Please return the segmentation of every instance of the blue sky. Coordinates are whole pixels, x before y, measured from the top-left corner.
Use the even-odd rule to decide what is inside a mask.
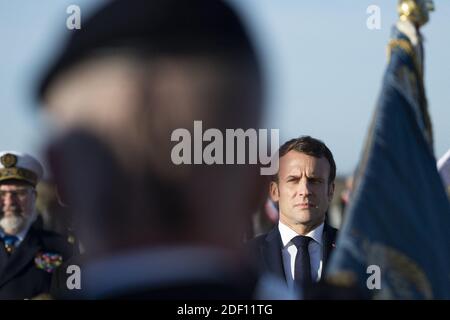
[[[280,129],[281,142],[300,135],[308,134],[325,141],[335,155],[339,174],[350,174],[358,162],[380,87],[386,61],[386,48],[392,24],[396,21],[396,0],[331,0],[315,1],[293,0],[233,0],[234,4],[245,18],[261,52],[268,76],[268,110],[265,127]],[[103,1],[83,0],[76,1],[56,0],[0,0],[0,39],[2,39],[0,83],[0,102],[3,119],[0,129],[1,139],[1,149],[12,149],[26,151],[38,155],[49,134],[48,122],[38,111],[33,95],[34,83],[49,60],[57,51],[64,37],[69,31],[65,26],[67,5],[73,4],[80,5],[82,17]],[[450,40],[450,2],[446,0],[435,0],[436,12],[432,13],[430,23],[422,30],[426,40],[426,86],[435,136],[435,155],[440,158],[450,147]],[[369,5],[378,5],[381,10],[381,30],[369,30],[365,24],[369,15],[365,12]]]

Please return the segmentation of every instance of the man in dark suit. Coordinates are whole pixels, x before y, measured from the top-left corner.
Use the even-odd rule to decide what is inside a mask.
[[[35,187],[42,175],[43,171],[42,167],[36,159],[29,155],[16,152],[0,152],[0,159],[0,235],[1,239],[0,252],[0,299],[29,299],[49,292],[52,272],[66,259],[72,254],[72,247],[63,237],[53,232],[45,231],[35,225],[37,215],[35,207],[36,195]]]
[[[248,242],[248,247],[261,273],[271,273],[285,280],[289,288],[296,289],[308,287],[324,278],[323,275],[330,253],[335,246],[336,230],[326,223],[326,216],[334,191],[334,181],[336,173],[336,166],[331,152],[323,142],[308,136],[304,136],[287,142],[279,149],[279,170],[277,175],[273,176],[270,186],[270,197],[279,206],[279,224],[268,233],[257,237]]]

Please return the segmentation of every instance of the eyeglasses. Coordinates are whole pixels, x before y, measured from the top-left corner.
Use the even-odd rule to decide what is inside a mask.
[[[10,196],[12,197],[21,200],[25,199],[29,194],[30,188],[24,188],[22,189],[12,190],[10,191],[0,190],[0,199],[3,200],[7,197],[8,194],[12,195]]]

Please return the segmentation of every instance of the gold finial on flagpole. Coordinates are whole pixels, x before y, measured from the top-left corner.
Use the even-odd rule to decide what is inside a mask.
[[[397,9],[399,14],[400,20],[404,21],[407,20],[411,21],[416,27],[420,27],[427,23],[429,19],[429,12],[434,11],[434,4],[432,0],[399,0]]]

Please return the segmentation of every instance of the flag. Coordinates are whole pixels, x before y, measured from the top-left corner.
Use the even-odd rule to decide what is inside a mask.
[[[373,299],[450,299],[450,205],[440,177],[437,171],[433,149],[432,132],[423,82],[423,49],[419,32],[406,20],[394,26],[391,40],[388,47],[390,57],[384,77],[381,91],[356,176],[356,184],[336,246],[327,270],[327,279],[336,284],[354,286],[367,291]]]

